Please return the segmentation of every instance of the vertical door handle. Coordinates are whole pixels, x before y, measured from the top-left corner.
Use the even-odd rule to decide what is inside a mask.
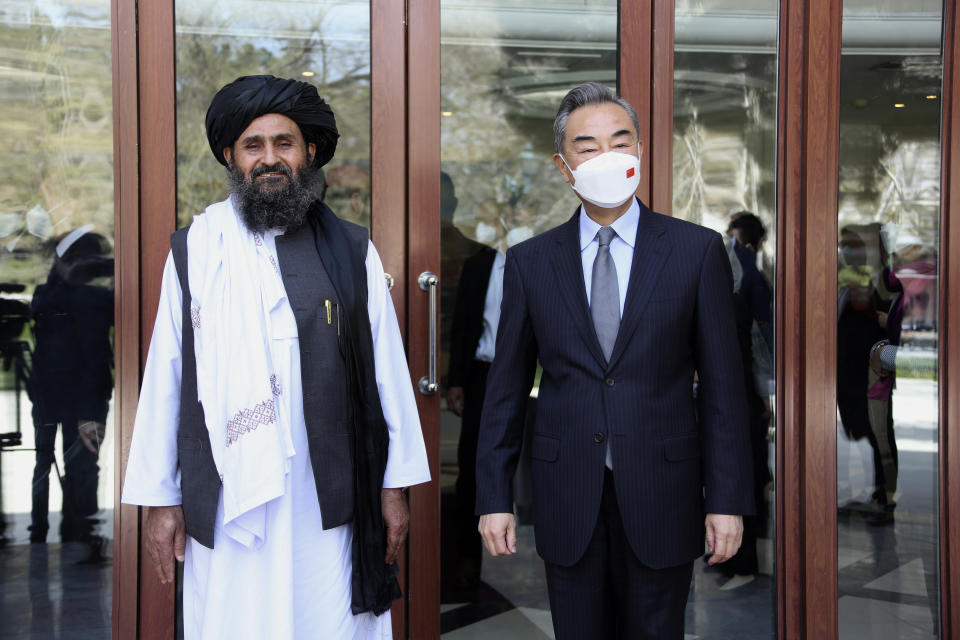
[[[392,291],[394,284],[394,279],[392,275],[388,273],[384,273],[386,284],[388,291]]]
[[[437,292],[440,278],[434,273],[426,270],[417,278],[420,289],[428,292],[429,298],[429,366],[428,375],[421,378],[418,384],[420,392],[424,395],[434,395],[440,390],[437,380]]]

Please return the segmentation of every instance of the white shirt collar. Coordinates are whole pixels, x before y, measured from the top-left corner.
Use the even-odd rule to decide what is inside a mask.
[[[632,250],[635,242],[639,220],[640,210],[637,199],[633,198],[632,204],[628,210],[610,225],[614,230],[619,238],[628,244]],[[579,211],[580,246],[581,252],[595,239],[601,226],[586,214],[581,204]]]

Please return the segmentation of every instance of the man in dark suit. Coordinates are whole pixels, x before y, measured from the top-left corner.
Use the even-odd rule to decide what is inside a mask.
[[[557,167],[584,203],[567,223],[512,248],[507,254],[496,357],[489,375],[478,448],[477,511],[485,545],[493,556],[516,553],[516,525],[512,510],[511,481],[520,450],[524,408],[538,359],[543,369],[532,445],[535,535],[538,553],[544,558],[556,638],[682,638],[684,612],[695,558],[703,553],[704,533],[715,565],[736,553],[742,534],[742,515],[753,511],[751,460],[743,382],[735,323],[730,265],[720,236],[704,228],[652,212],[636,198],[641,147],[637,118],[631,106],[597,82],[573,88],[562,101],[554,126]]]

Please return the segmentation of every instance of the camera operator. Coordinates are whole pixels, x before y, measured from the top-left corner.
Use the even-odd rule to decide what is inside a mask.
[[[36,463],[34,471],[31,542],[45,542],[48,529],[49,472],[54,459],[54,445],[57,429],[61,428],[64,465],[61,541],[84,541],[91,546],[91,561],[101,560],[103,541],[94,531],[99,476],[98,453],[105,434],[105,422],[113,386],[111,328],[113,324],[113,290],[91,281],[112,276],[113,262],[107,240],[89,225],[73,230],[57,245],[54,260],[46,283],[36,288],[31,305],[35,343],[30,384],[36,433]]]

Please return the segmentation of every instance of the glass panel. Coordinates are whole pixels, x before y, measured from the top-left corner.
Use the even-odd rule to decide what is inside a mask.
[[[553,637],[542,559],[537,556],[534,543],[528,451],[522,453],[514,489],[518,526],[518,555],[493,560],[481,548],[474,508],[476,437],[485,385],[485,370],[493,352],[479,355],[483,309],[491,271],[481,269],[479,279],[460,280],[466,261],[491,247],[502,252],[510,245],[555,226],[568,219],[580,203],[553,166],[553,121],[563,95],[577,84],[593,79],[615,89],[617,81],[617,4],[615,0],[524,1],[475,3],[441,0],[442,199],[441,206],[442,259],[441,274],[442,348],[441,368],[447,399],[442,416],[441,465],[442,537],[442,633],[461,634],[506,633],[505,638]],[[462,418],[452,410],[451,392],[463,398]],[[456,349],[464,366],[451,370],[451,349]],[[469,298],[480,302],[473,316],[461,301]],[[451,333],[476,334],[451,345]],[[527,407],[531,425],[537,387]]]
[[[330,0],[308,3],[286,0],[219,2],[212,0],[176,2],[177,208],[179,226],[185,226],[209,205],[225,198],[229,190],[227,172],[210,153],[203,120],[212,97],[221,87],[242,75],[269,74],[312,82],[333,109],[340,135],[335,158],[324,169],[324,179],[318,183],[319,194],[339,216],[370,228],[370,3]]]
[[[738,316],[747,387],[753,455],[756,516],[745,518],[744,540],[739,554],[727,562],[713,567],[697,562],[687,611],[686,632],[704,638],[768,638],[776,636],[776,583],[774,579],[775,501],[773,475],[775,464],[775,388],[773,311],[776,245],[776,135],[778,0],[676,0],[675,26],[673,214],[724,233],[735,277],[735,298],[742,311]]]
[[[61,637],[110,638],[111,631],[113,506],[114,502],[113,361],[113,141],[110,0],[70,0],[40,3],[15,1],[0,5],[0,127],[5,142],[0,158],[0,256],[0,520],[0,618],[4,627],[37,637]]]
[[[838,532],[840,637],[847,638],[928,638],[939,633],[938,591],[938,297],[940,181],[941,2],[926,0],[849,0],[844,3],[841,82],[838,283]]]

